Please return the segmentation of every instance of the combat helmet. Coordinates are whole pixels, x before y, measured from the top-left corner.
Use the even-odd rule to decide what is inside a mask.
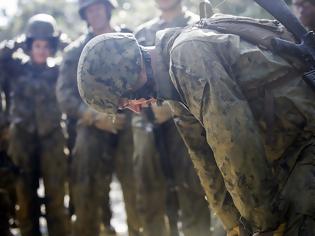
[[[116,0],[79,0],[79,13],[82,19],[85,19],[84,12],[85,9],[91,5],[95,3],[103,3],[110,6],[110,11],[118,7],[118,4]]]
[[[26,44],[28,51],[31,47],[31,45],[32,41],[38,39],[49,40],[54,51],[54,53],[56,52],[59,40],[60,33],[57,30],[56,24],[56,20],[51,15],[45,14],[36,14],[30,18],[27,24],[26,29],[25,35],[26,39]]]
[[[57,38],[59,37],[59,33],[56,28],[56,21],[51,15],[45,14],[37,14],[30,18],[27,24],[26,29],[26,38],[39,39],[46,39]]]
[[[142,53],[139,45],[133,34],[127,33],[108,33],[96,37],[89,42],[84,48],[79,60],[77,77],[79,90],[81,96],[86,103],[98,111],[108,114],[116,114],[117,112],[119,100],[124,94],[131,90],[138,81],[141,71]]]

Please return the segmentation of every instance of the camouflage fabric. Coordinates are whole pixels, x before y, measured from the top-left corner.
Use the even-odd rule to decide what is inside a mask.
[[[182,14],[176,17],[171,21],[167,22],[159,17],[157,17],[141,25],[136,29],[135,34],[136,38],[140,45],[147,46],[154,46],[155,44],[155,36],[158,31],[168,28],[182,27],[186,27],[187,25],[191,25],[199,20],[199,16],[185,9],[183,9]]]
[[[12,236],[9,230],[10,226],[8,221],[15,216],[15,183],[17,175],[17,168],[13,164],[6,152],[6,150],[0,150],[0,234],[6,236]]]
[[[80,63],[78,70],[79,89],[83,98],[91,105],[95,108],[107,113],[115,113],[117,109],[118,98],[122,95],[122,92],[128,91],[125,85],[125,77],[121,77],[121,80],[113,80],[108,68],[111,68],[117,64],[117,60],[110,60],[104,57],[106,50],[112,50],[118,46],[123,47],[134,48],[139,46],[134,39],[130,40],[128,36],[124,34],[125,40],[119,40],[122,36],[118,34],[109,34],[105,36],[100,36],[90,42],[81,54]],[[153,133],[146,130],[140,132],[144,122],[139,122],[133,121],[141,126],[134,127],[134,140],[146,140],[135,147],[135,159],[137,160],[135,164],[137,169],[136,173],[139,185],[138,188],[141,195],[140,204],[140,209],[145,209],[146,196],[152,197],[152,185],[149,192],[145,186],[151,185],[150,181],[161,183],[159,190],[156,190],[156,198],[165,199],[161,190],[164,181],[162,173],[146,173],[151,169],[161,169],[159,161],[150,161],[148,159],[151,155],[155,156],[157,151],[155,147],[156,144],[154,140]],[[192,217],[188,214],[182,217],[182,222],[186,225],[190,225],[186,232],[189,236],[189,229],[192,232],[203,232],[205,235],[210,234],[210,215],[203,197],[203,191],[198,182],[199,186],[199,196],[193,200],[199,199],[199,204],[205,208],[200,207],[207,213],[203,214],[206,218],[198,217],[200,221],[191,225]],[[163,212],[166,207],[154,206],[161,208],[145,212],[141,211],[142,222],[146,225],[145,229],[149,235],[159,232],[154,227],[157,225],[165,225],[163,218]],[[193,211],[188,204],[184,204],[190,201],[183,200],[181,206],[187,213]],[[156,216],[154,220],[150,219],[151,222],[147,221],[151,214],[148,212],[160,213],[160,216]],[[178,140],[178,133],[171,132],[170,140]],[[106,39],[111,36],[114,39],[118,39],[115,46],[111,42]],[[170,146],[169,151],[171,157],[182,152],[172,151]],[[175,184],[179,186],[185,185],[181,179]],[[91,76],[93,68],[98,69],[95,75]],[[120,49],[116,53],[121,61],[120,51],[125,49]],[[116,94],[112,97],[113,91],[103,93],[109,89],[115,91]],[[137,79],[140,73],[136,71],[134,78]],[[147,134],[146,137],[135,136],[136,133],[140,135]],[[178,158],[182,163],[186,163],[182,159]],[[129,47],[129,40],[133,44]],[[174,175],[181,175],[180,171]],[[154,176],[154,178],[148,178],[148,176]],[[189,168],[193,169],[191,163]],[[167,136],[159,138],[165,139]],[[191,197],[195,194],[191,192]],[[123,44],[127,41],[128,45]],[[100,62],[100,65],[95,64]],[[187,153],[186,149],[183,151]]]
[[[75,145],[73,151],[73,159],[71,165],[71,181],[73,202],[77,218],[73,226],[72,235],[80,235],[84,236],[91,235],[99,235],[100,231],[100,227],[103,211],[102,207],[110,190],[110,185],[112,178],[112,174],[114,170],[114,162],[113,158],[114,152],[114,140],[112,134],[99,130],[93,127],[85,126],[81,126],[77,128],[77,133]],[[91,161],[91,157],[93,157],[93,161]]]
[[[175,227],[171,225],[171,229],[176,227],[178,219],[182,224],[182,231],[186,236],[193,235],[210,235],[210,213],[207,202],[204,197],[204,192],[202,188],[198,177],[191,162],[189,155],[177,130],[168,104],[165,103],[161,106],[152,105],[152,112],[147,109],[141,113],[141,116],[135,115],[134,119],[137,120],[138,126],[134,127],[134,140],[143,140],[134,148],[137,155],[137,161],[135,165],[139,169],[143,168],[136,173],[139,175],[137,184],[140,186],[151,186],[151,189],[142,188],[141,194],[143,199],[148,198],[148,202],[152,197],[161,199],[166,198],[166,206],[159,205],[151,206],[150,209],[146,208],[142,213],[143,217],[150,216],[150,212],[155,211],[163,214],[163,210],[167,213],[170,220],[175,221]],[[167,28],[178,27],[183,27],[194,23],[200,18],[191,12],[183,9],[182,13],[171,21],[167,22],[158,17],[138,27],[135,34],[138,42],[144,46],[153,46],[156,42],[156,35],[157,31]],[[168,165],[171,165],[173,170],[173,178],[164,176],[163,169],[161,165],[161,158],[168,159]],[[154,187],[151,183],[162,182],[166,182],[166,189],[161,191],[162,187],[158,186]],[[175,193],[178,200],[177,206],[170,200]],[[156,144],[161,143],[165,148],[163,155]],[[148,175],[141,175],[142,171]],[[181,215],[176,217],[180,211]],[[162,172],[157,172],[160,168]],[[154,189],[155,195],[152,194]],[[148,113],[152,113],[150,117]],[[145,152],[140,150],[148,150]],[[154,227],[150,230],[154,231]],[[152,127],[150,131],[149,126]]]
[[[134,146],[135,148],[133,154],[134,158],[133,165],[134,165],[137,194],[137,207],[139,210],[139,216],[143,229],[143,235],[148,236],[170,235],[170,231],[168,223],[165,216],[166,214],[166,182],[161,166],[159,154],[156,148],[155,143],[152,123],[144,117],[138,116],[134,116],[132,120],[132,129]],[[153,201],[156,204],[152,204]]]
[[[278,227],[280,223],[287,222],[285,235],[294,235],[294,231],[302,234],[302,229],[312,232],[314,225],[314,203],[309,196],[315,195],[313,189],[314,179],[312,173],[314,169],[314,136],[315,126],[314,102],[315,95],[302,79],[298,68],[293,67],[289,62],[278,56],[244,41],[237,35],[220,33],[210,30],[194,28],[188,28],[177,34],[175,38],[170,43],[165,45],[170,57],[170,72],[171,80],[179,95],[182,102],[187,108],[193,122],[200,125],[199,129],[191,129],[199,132],[195,137],[205,137],[203,141],[199,139],[201,144],[206,141],[213,153],[212,165],[216,165],[220,172],[214,168],[216,172],[218,181],[213,182],[202,157],[198,155],[196,147],[192,141],[185,141],[190,147],[190,151],[195,151],[198,171],[203,186],[217,184],[216,188],[204,188],[208,196],[213,196],[211,190],[216,191],[221,186],[227,188],[219,193],[229,193],[222,197],[217,197],[208,200],[218,200],[232,210],[223,221],[233,225],[238,214],[242,217],[242,224],[248,222],[249,230],[256,231],[265,231],[272,230]],[[187,133],[184,140],[189,140],[193,133]],[[299,185],[303,187],[303,197],[299,192]],[[300,206],[299,210],[291,206]]]
[[[132,160],[131,151],[124,152],[124,150],[131,148],[130,142],[124,142],[124,134],[113,135],[112,133],[98,129],[92,125],[82,122],[82,114],[88,110],[96,114],[96,111],[89,109],[80,96],[78,89],[77,76],[77,72],[80,55],[85,45],[93,38],[93,34],[91,33],[81,37],[66,48],[57,85],[57,96],[61,109],[68,116],[78,120],[77,131],[77,136],[73,152],[73,160],[71,168],[71,183],[73,190],[73,202],[76,212],[77,220],[74,224],[73,235],[88,235],[90,236],[98,234],[102,216],[94,213],[100,211],[106,214],[108,207],[104,207],[104,202],[109,192],[109,186],[113,172],[115,172],[122,186],[127,214],[128,230],[130,235],[138,235],[139,227],[137,212],[135,205],[135,189],[132,185],[133,173],[132,165],[128,162]],[[86,194],[90,196],[91,205],[87,204]],[[100,187],[105,190],[100,193]],[[104,214],[102,219],[106,218]],[[128,132],[125,130],[121,133]],[[96,157],[91,159],[91,156]],[[117,145],[110,145],[117,143]]]
[[[21,235],[30,236],[41,235],[39,229],[39,221],[40,211],[39,200],[37,193],[38,184],[40,176],[43,178],[45,189],[45,198],[44,202],[46,209],[46,216],[48,231],[50,235],[67,235],[69,232],[69,223],[63,203],[65,193],[66,165],[66,158],[64,152],[63,153],[65,141],[61,130],[56,130],[47,136],[39,137],[35,134],[28,131],[18,126],[13,125],[11,128],[11,139],[9,147],[9,153],[15,164],[20,168],[21,173],[17,181],[17,202],[19,206],[17,213]]]
[[[60,68],[60,72],[58,78],[56,92],[59,105],[62,112],[63,112],[72,118],[79,120],[83,111],[87,109],[87,106],[83,103],[78,91],[77,86],[77,70],[79,58],[82,51],[85,45],[93,38],[93,34],[89,33],[80,37],[80,38],[69,45],[65,50]]]
[[[4,107],[2,103],[8,101],[5,97],[5,100],[0,99],[0,235],[8,236],[12,236],[9,230],[9,219],[14,215],[15,209],[15,178],[16,178],[11,161],[7,154],[8,142],[7,135],[8,125],[9,127],[8,118],[8,106]],[[7,86],[6,85],[7,80],[5,71],[0,62],[0,93],[6,93]]]
[[[37,193],[37,188],[39,177],[38,172],[42,175],[45,187],[45,195],[47,199],[46,205],[47,213],[46,217],[48,224],[48,230],[51,235],[66,235],[68,232],[68,219],[66,216],[63,203],[64,193],[66,160],[63,150],[65,144],[60,125],[61,113],[58,106],[54,90],[58,74],[58,66],[54,65],[48,65],[36,66],[24,56],[20,58],[22,59],[10,57],[10,53],[6,53],[6,57],[0,58],[0,62],[7,75],[4,89],[10,110],[10,126],[9,154],[15,164],[23,173],[17,181],[17,200],[20,207],[17,216],[21,226],[22,235],[39,235],[39,209]],[[4,50],[8,50],[8,48],[2,48]],[[11,50],[11,55],[15,51]],[[38,159],[34,160],[36,155]]]
[[[116,33],[114,34],[104,34],[93,38],[84,49],[81,55],[78,67],[78,84],[80,94],[87,104],[91,105],[97,110],[109,114],[116,114],[118,106],[118,99],[122,95],[121,91],[126,91],[132,88],[139,77],[141,68],[141,61],[142,61],[140,49],[133,35],[131,34],[122,34]],[[118,69],[113,73],[109,73],[109,68],[117,65],[120,65]],[[103,81],[105,86],[98,87],[94,87],[93,84],[98,83],[98,81]],[[108,55],[116,55],[108,60]],[[107,96],[107,100],[103,100],[105,92]],[[86,80],[81,80],[82,76]],[[103,107],[105,103],[107,107]]]
[[[238,36],[218,33],[210,30],[189,29],[183,31],[177,38],[171,48],[170,59],[172,81],[192,115],[204,126],[208,144],[212,148],[215,160],[224,180],[225,185],[242,217],[247,220],[255,231],[271,230],[277,227],[279,223],[286,220],[291,222],[289,215],[282,216],[287,212],[287,204],[300,204],[304,207],[295,212],[301,226],[307,221],[312,221],[307,216],[315,217],[310,211],[315,205],[308,199],[302,202],[294,189],[293,197],[281,191],[284,186],[292,184],[291,180],[286,181],[292,170],[299,172],[294,166],[306,157],[309,169],[298,177],[299,184],[303,184],[311,171],[314,170],[313,155],[309,148],[313,144],[314,128],[314,94],[301,78],[301,73],[282,58],[241,40]],[[314,192],[311,188],[306,187],[306,197]],[[271,124],[268,118],[271,114],[274,118]],[[266,110],[270,114],[265,115]],[[315,183],[311,177],[311,183]],[[291,227],[290,222],[287,229]]]
[[[10,199],[6,190],[2,188],[0,188],[0,234],[4,236],[13,236],[13,235],[10,231],[9,221],[10,217],[9,211],[10,213]]]

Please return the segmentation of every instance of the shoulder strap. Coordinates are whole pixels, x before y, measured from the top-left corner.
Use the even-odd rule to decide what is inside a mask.
[[[234,16],[230,15],[217,14],[212,17],[204,19],[197,23],[196,27],[215,30],[224,33],[239,35],[242,39],[258,46],[263,49],[273,50],[271,39],[276,37],[290,41],[295,42],[293,35],[282,25],[277,21],[273,20],[261,19],[255,19],[247,17]]]

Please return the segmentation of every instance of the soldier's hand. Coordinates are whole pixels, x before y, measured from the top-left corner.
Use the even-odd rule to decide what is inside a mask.
[[[112,120],[114,127],[118,130],[123,130],[125,127],[127,122],[127,118],[125,114],[118,113]]]
[[[0,130],[0,152],[1,150],[1,149],[6,147],[8,143],[10,135],[10,131],[9,127],[7,127],[5,128]]]
[[[86,125],[92,125],[94,122],[96,115],[97,114],[93,111],[88,109],[81,114],[81,119],[80,117],[79,123]]]
[[[2,41],[0,44],[0,59],[4,60],[5,59],[10,58],[15,51],[20,48],[24,50],[25,48],[25,42],[26,40],[25,35],[21,35],[16,38],[15,39]]]
[[[20,48],[24,49],[25,47],[26,37],[24,34],[19,36],[14,40],[15,44],[14,46],[15,48],[16,49]]]
[[[155,104],[152,104],[152,109],[154,113],[155,117],[156,123],[160,124],[165,122],[171,119],[172,117],[172,113],[170,108],[168,104],[167,103],[163,103],[163,104],[159,106]]]
[[[112,117],[110,117],[104,114],[97,114],[94,119],[94,126],[101,130],[102,130],[116,134],[117,132],[117,130],[113,123]]]

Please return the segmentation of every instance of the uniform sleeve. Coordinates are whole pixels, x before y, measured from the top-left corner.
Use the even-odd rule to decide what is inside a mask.
[[[240,215],[234,204],[230,195],[226,189],[223,178],[215,161],[212,151],[207,143],[205,131],[198,121],[181,105],[175,102],[169,102],[170,106],[175,117],[174,121],[188,149],[195,168],[201,181],[202,186],[205,191],[207,198],[212,210],[215,212],[222,222],[227,231],[239,225],[239,221]]]
[[[0,133],[1,131],[5,125],[6,121],[5,116],[5,111],[3,105],[3,101],[4,103],[3,99],[4,91],[3,87],[4,81],[4,74],[0,64]]]
[[[7,62],[12,59],[12,55],[16,49],[15,46],[14,41],[4,41],[0,43],[0,131],[8,125],[8,100],[9,96],[8,85],[7,87],[8,83],[7,79],[8,77],[7,71],[8,73]]]
[[[81,115],[87,108],[87,106],[80,97],[77,85],[77,70],[78,58],[70,58],[70,55],[66,54],[62,63],[60,67],[60,71],[57,83],[56,90],[57,97],[58,101],[61,111],[71,117],[79,119]]]
[[[225,185],[231,196],[235,205],[243,217],[248,220],[255,230],[264,230],[276,228],[281,219],[278,198],[278,187],[265,154],[264,143],[261,132],[249,105],[233,75],[233,64],[239,51],[240,43],[237,36],[227,35],[213,35],[207,40],[195,40],[185,41],[171,52],[171,75],[173,82],[186,101],[185,101],[190,111],[199,121],[204,126],[207,142],[213,151],[215,161],[224,179]]]

